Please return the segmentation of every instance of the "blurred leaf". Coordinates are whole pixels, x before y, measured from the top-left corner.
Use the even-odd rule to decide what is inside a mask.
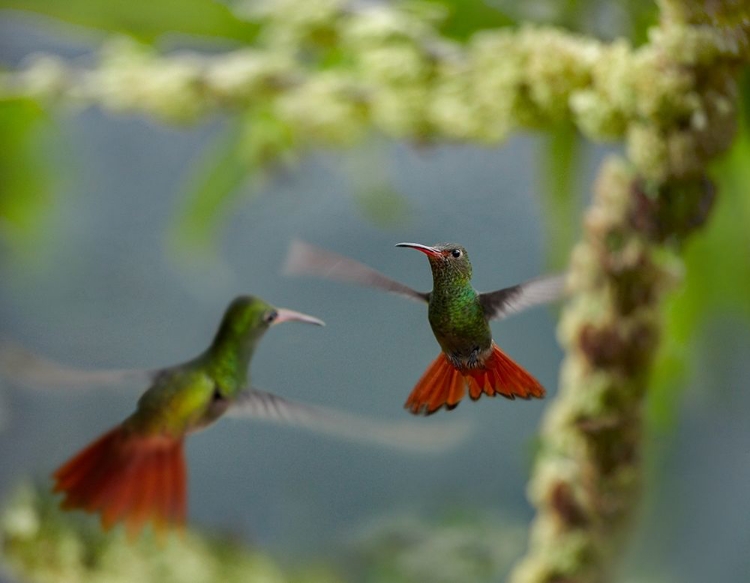
[[[341,581],[324,562],[320,561],[310,569],[305,565],[298,567],[299,574],[287,574],[268,553],[242,544],[238,537],[186,528],[176,534],[159,537],[148,531],[134,540],[128,540],[121,528],[106,533],[93,517],[64,511],[47,485],[25,485],[18,487],[9,500],[2,500],[3,509],[0,518],[0,536],[3,542],[0,552],[0,577],[4,582],[6,565],[18,581],[96,583],[123,581],[145,583],[178,581],[182,583],[215,582],[312,583],[336,583]]]
[[[242,188],[252,181],[249,191],[253,193],[257,192],[268,168],[288,163],[293,159],[294,141],[289,127],[264,112],[254,112],[247,117],[233,121],[228,132],[217,141],[191,181],[185,205],[174,226],[171,235],[171,243],[176,251],[184,250],[192,253],[197,252],[209,256],[213,254],[217,231],[236,199],[249,188]]]
[[[630,22],[630,32],[629,36],[635,47],[639,46],[648,42],[648,29],[658,24],[659,14],[659,5],[651,0],[630,0],[622,4],[622,8],[627,11]]]
[[[31,100],[20,100],[0,101],[0,185],[0,235],[16,248],[36,243],[42,238],[43,230],[40,226],[44,211],[50,200],[50,181],[49,170],[41,153],[40,140],[47,125],[47,116],[38,104]]]
[[[353,151],[347,156],[345,169],[349,176],[354,199],[359,208],[367,219],[380,227],[386,228],[396,226],[405,222],[411,209],[407,198],[394,187],[389,171],[390,167],[388,157],[391,145],[387,142],[372,137],[364,146]]]
[[[549,267],[559,269],[566,265],[572,247],[577,238],[579,230],[581,198],[579,194],[582,190],[578,176],[581,156],[581,140],[572,124],[564,124],[554,129],[549,135],[545,136],[541,152],[541,164],[542,169],[539,187],[542,193],[545,210],[547,241],[547,254]]]
[[[743,129],[746,136],[750,131],[750,68],[746,67],[743,73],[740,77],[739,85],[740,91],[740,96],[739,103],[741,111],[741,118],[743,125]]]
[[[354,580],[372,583],[447,583],[451,582],[484,583],[504,580],[508,570],[523,548],[527,530],[519,520],[509,517],[471,510],[454,501],[448,501],[446,515],[427,523],[406,512],[383,517],[360,529],[350,544],[354,550]]]
[[[662,429],[671,426],[674,422],[678,402],[690,371],[690,363],[698,361],[697,349],[712,343],[697,341],[697,336],[705,331],[707,319],[718,314],[725,314],[750,320],[750,233],[747,227],[750,223],[750,137],[746,129],[739,136],[728,155],[716,163],[713,169],[718,189],[716,207],[706,228],[689,241],[684,258],[686,271],[684,285],[668,302],[666,314],[666,328],[649,395],[648,412],[652,425]]]
[[[494,28],[512,26],[517,22],[498,8],[491,5],[491,2],[483,0],[420,0],[420,4],[433,5],[445,7],[448,14],[440,27],[441,32],[447,36],[460,40],[465,40],[477,31]]]
[[[355,199],[364,215],[375,224],[381,227],[391,227],[403,221],[410,207],[406,198],[399,192],[393,188],[386,185],[378,187],[358,190],[355,194]]]
[[[243,129],[239,126],[233,126],[229,132],[221,137],[208,152],[203,162],[191,180],[185,204],[174,225],[171,235],[173,244],[179,249],[199,250],[210,254],[216,231],[229,205],[257,168],[247,160],[242,149]]]
[[[238,19],[226,5],[214,0],[0,0],[0,9],[10,9],[40,13],[73,24],[113,32],[125,33],[149,41],[165,33],[179,33],[202,36],[219,37],[248,42],[252,41],[257,35],[259,25]]]

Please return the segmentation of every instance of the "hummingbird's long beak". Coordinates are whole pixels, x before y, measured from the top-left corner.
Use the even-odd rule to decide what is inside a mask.
[[[403,243],[396,244],[396,247],[401,247],[412,248],[422,252],[429,256],[438,257],[441,255],[441,252],[436,248],[420,244],[403,242]]]
[[[277,308],[277,316],[272,325],[290,321],[297,321],[322,326],[326,325],[323,321],[315,317],[298,312],[282,308]]]

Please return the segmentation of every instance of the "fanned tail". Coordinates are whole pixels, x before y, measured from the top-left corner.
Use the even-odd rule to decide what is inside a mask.
[[[482,367],[467,369],[464,373],[469,386],[469,393],[472,400],[477,400],[483,393],[493,397],[498,394],[509,399],[514,399],[518,397],[525,399],[536,398],[544,398],[545,390],[536,379],[507,355],[493,342],[490,355],[484,362]]]
[[[55,481],[54,491],[64,493],[65,497],[62,503],[63,509],[77,509],[100,514],[103,528],[108,529],[120,521],[124,522],[131,540],[150,521],[161,533],[165,528],[184,524],[186,511],[186,474],[183,450],[183,440],[163,435],[142,436],[132,433],[121,425],[106,433],[69,460],[52,475]]]
[[[459,370],[454,367],[443,352],[433,361],[419,380],[405,403],[405,407],[413,414],[419,414],[423,413],[429,415],[444,406],[449,410],[455,408],[465,395],[466,384],[463,376]]]
[[[518,397],[525,399],[545,397],[545,390],[538,381],[503,352],[493,342],[490,354],[480,367],[456,369],[445,353],[441,353],[431,364],[417,383],[404,405],[414,414],[433,414],[442,407],[450,410],[456,407],[465,395],[467,384],[471,400],[477,400],[483,394],[494,396],[498,394],[510,399]]]

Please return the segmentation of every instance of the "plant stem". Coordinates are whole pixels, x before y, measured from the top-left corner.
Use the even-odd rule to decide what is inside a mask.
[[[747,51],[747,7],[744,26],[736,2],[711,2],[714,12],[710,18],[696,6],[704,2],[665,1],[661,3],[662,21],[649,46],[665,71],[680,69],[685,75],[686,91],[702,103],[703,119],[662,116],[630,122],[627,133],[629,160],[613,157],[604,162],[596,184],[594,200],[584,219],[584,235],[572,253],[569,283],[573,298],[563,313],[559,334],[567,353],[560,374],[560,391],[547,411],[542,426],[542,445],[528,493],[538,512],[531,528],[529,550],[510,576],[511,583],[600,583],[612,579],[624,533],[637,505],[642,472],[643,422],[642,409],[661,328],[661,302],[680,268],[678,253],[684,239],[707,220],[716,191],[705,173],[708,161],[727,147],[733,137],[736,120],[735,87],[739,54],[709,50],[710,40],[726,36],[727,26]],[[682,62],[698,36],[707,46],[695,52],[711,58],[698,57]]]

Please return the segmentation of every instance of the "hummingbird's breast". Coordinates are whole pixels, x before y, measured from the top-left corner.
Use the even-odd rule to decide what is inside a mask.
[[[136,412],[129,418],[128,423],[131,427],[139,432],[165,434],[179,436],[201,428],[212,422],[224,412],[219,404],[218,410],[214,402],[215,384],[212,379],[201,371],[187,367],[177,367],[163,371],[155,380],[153,384],[140,398]]]
[[[445,353],[456,363],[467,363],[475,361],[478,354],[482,354],[491,347],[492,340],[490,328],[476,293],[472,287],[469,292],[463,290],[459,293],[431,293],[428,314],[431,327],[438,342]]]

